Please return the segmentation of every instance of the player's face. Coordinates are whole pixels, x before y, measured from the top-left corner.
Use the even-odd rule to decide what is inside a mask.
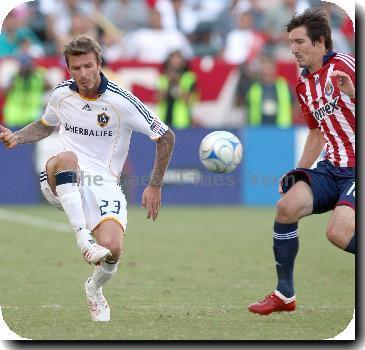
[[[308,37],[307,32],[305,27],[299,27],[295,28],[290,32],[289,37],[292,52],[300,68],[307,68],[311,72],[318,70],[322,65],[323,60],[323,56],[326,52],[324,41],[316,42],[313,44],[310,38]]]
[[[99,86],[101,81],[100,76],[100,66],[97,62],[96,57],[94,53],[90,52],[91,53],[79,55],[70,55],[68,58],[68,64],[69,70],[77,85],[79,89],[80,94],[87,97],[96,97]]]

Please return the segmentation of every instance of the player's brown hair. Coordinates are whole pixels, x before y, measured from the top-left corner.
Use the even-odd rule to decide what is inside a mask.
[[[99,44],[93,39],[86,35],[78,35],[66,44],[64,48],[63,54],[66,60],[67,65],[68,67],[68,59],[70,55],[78,55],[87,54],[91,52],[94,53],[98,64],[102,64],[102,50]]]
[[[294,14],[294,15],[287,25],[287,32],[290,33],[294,29],[298,27],[304,26],[306,29],[308,37],[310,38],[313,44],[319,41],[322,36],[325,43],[326,50],[329,51],[333,49],[333,42],[331,36],[331,28],[328,20],[328,16],[324,10],[320,8],[308,8],[301,14]]]

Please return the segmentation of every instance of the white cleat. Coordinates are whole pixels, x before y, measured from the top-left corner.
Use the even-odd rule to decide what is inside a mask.
[[[89,242],[86,244],[81,246],[80,248],[84,258],[89,264],[97,264],[101,261],[108,256],[112,256],[110,250],[97,244],[96,242],[90,243]]]
[[[100,287],[94,292],[90,292],[89,287],[89,282],[91,279],[89,277],[85,283],[85,288],[86,296],[90,312],[91,318],[94,321],[102,322],[106,322],[110,321],[110,309],[108,304],[105,298],[102,293],[102,287]]]

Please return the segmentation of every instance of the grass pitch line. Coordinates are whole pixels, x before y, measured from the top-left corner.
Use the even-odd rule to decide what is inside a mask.
[[[48,230],[59,231],[57,232],[67,233],[71,232],[71,227],[67,224],[61,223],[46,219],[30,215],[18,213],[18,212],[0,209],[0,219],[6,221],[11,222],[17,224],[21,224],[25,225],[30,226],[45,228]]]

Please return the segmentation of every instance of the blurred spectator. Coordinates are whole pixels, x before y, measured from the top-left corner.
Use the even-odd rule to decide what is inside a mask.
[[[40,117],[42,111],[44,99],[44,94],[48,87],[45,81],[43,70],[35,66],[31,57],[26,55],[22,55],[18,57],[19,66],[19,70],[12,79],[9,87],[5,91],[5,102],[3,110],[3,118],[6,125],[11,128],[20,128],[34,121]]]
[[[236,106],[238,107],[245,108],[245,101],[247,93],[254,79],[254,73],[252,68],[252,64],[249,64],[245,63],[239,66],[239,77],[235,92],[235,96],[234,101]],[[245,112],[244,115],[246,114]]]
[[[351,49],[351,53],[355,53],[355,36],[354,27],[351,19],[347,16],[346,16],[342,25],[341,28],[342,33],[344,34],[348,41]]]
[[[276,59],[286,59],[293,60],[291,50],[289,46],[288,35],[286,31],[286,25],[295,12],[302,13],[307,8],[312,7],[308,0],[282,0],[275,6],[271,6],[266,9],[263,21],[263,31],[265,35],[266,41],[265,49],[271,53]]]
[[[164,69],[162,74],[159,78],[157,87],[158,93],[157,115],[159,116],[164,123],[177,129],[183,129],[189,127],[192,123],[191,107],[196,98],[196,77],[194,73],[188,69],[188,65],[181,52],[177,51],[171,53],[164,64]]]
[[[4,20],[0,37],[0,57],[17,55],[22,45],[26,40],[28,43],[28,53],[34,57],[38,57],[44,54],[44,51],[41,43],[33,31],[29,27],[27,23],[28,15],[26,4],[24,4],[12,10]]]
[[[156,5],[156,9],[160,12],[161,16],[162,28],[169,30],[178,30],[182,31],[185,35],[189,35],[193,33],[197,26],[199,20],[196,12],[191,8],[186,0],[157,0]]]
[[[196,14],[198,18],[199,22],[208,22],[212,23],[218,19],[219,15],[228,4],[230,0],[185,0],[187,4]]]
[[[264,25],[263,21],[264,17],[264,7],[261,0],[250,0],[252,8],[251,10],[253,18],[253,24],[257,31],[262,32],[264,29]],[[246,0],[240,0],[241,2]]]
[[[126,36],[124,43],[124,47],[126,54],[126,58],[155,63],[163,63],[171,52],[177,50],[181,51],[185,58],[191,58],[193,54],[192,49],[187,39],[181,32],[171,29],[172,30],[163,29],[161,22],[161,14],[155,9],[151,9],[149,15],[150,27],[140,29]]]
[[[249,88],[247,92],[245,101],[248,115],[247,124],[251,126],[270,125],[275,125],[279,127],[288,127],[292,125],[294,99],[291,92],[290,87],[285,78],[276,75],[276,63],[269,56],[261,55],[258,60],[257,75],[254,81]]]
[[[212,23],[208,22],[200,22],[197,27],[195,31],[189,37],[194,52],[194,56],[198,57],[205,56],[217,56],[220,51],[221,47],[220,42],[217,42],[216,33],[214,33],[213,27]]]
[[[228,33],[226,40],[225,47],[223,51],[223,57],[228,63],[235,64],[240,64],[253,59],[258,55],[262,48],[263,41],[260,35],[258,34],[253,26],[253,21],[250,2],[246,1],[244,5],[239,7],[235,13],[237,24],[237,29],[234,29]]]
[[[108,62],[105,58],[104,56],[102,57],[101,70],[108,80],[113,82],[120,86],[123,86],[123,82],[120,76],[120,74],[109,67]]]
[[[115,24],[121,31],[126,33],[137,30],[142,27],[146,27],[148,24],[148,6],[146,0],[108,0],[102,2],[100,8],[101,13],[107,18]]]
[[[326,10],[331,27],[333,44],[333,48],[335,52],[351,53],[352,49],[351,43],[348,38],[345,34],[342,29],[345,22],[345,18],[348,18],[347,14],[340,8],[330,3],[325,2],[322,7]]]
[[[238,0],[230,0],[220,13],[216,21],[215,21],[212,29],[214,33],[215,46],[218,48],[222,48],[226,40],[228,33],[235,29],[236,25],[234,19],[233,13]]]
[[[57,42],[58,52],[62,52],[65,44],[75,37],[81,34],[85,34],[96,40],[97,40],[98,36],[98,29],[96,25],[92,20],[90,15],[76,9],[71,15],[71,23],[69,28],[67,32],[58,35]]]
[[[226,40],[227,35],[237,27],[235,19],[236,15],[249,9],[252,17],[252,26],[255,30],[259,32],[262,28],[262,24],[263,12],[257,0],[230,0],[219,15],[213,26],[214,36],[214,45],[218,48],[223,47]]]
[[[196,28],[189,36],[190,41],[193,47],[195,56],[215,56],[220,52],[224,42],[221,38],[220,32],[225,30],[225,34],[234,28],[232,16],[228,9],[231,0],[185,0],[186,3],[190,5],[190,7],[194,12],[197,23]]]
[[[65,39],[71,32],[73,27],[78,26],[75,22],[79,21],[74,16],[81,16],[90,17],[94,10],[95,4],[93,1],[81,0],[39,0],[39,9],[46,19],[46,30],[49,40],[53,41],[55,45],[55,49],[58,54],[62,52]]]

